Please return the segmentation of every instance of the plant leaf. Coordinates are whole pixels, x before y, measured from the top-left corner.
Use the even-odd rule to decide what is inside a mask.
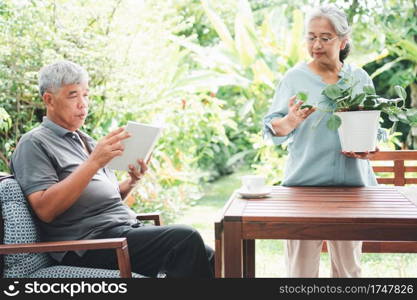
[[[336,130],[340,127],[341,123],[342,122],[340,117],[336,115],[331,115],[331,116],[327,122],[327,127],[331,130]]]
[[[376,103],[375,102],[373,99],[366,99],[364,103],[364,105],[365,109],[374,108]]]
[[[368,95],[374,95],[376,93],[375,89],[372,85],[368,85],[363,87],[363,91]]]
[[[417,117],[417,109],[415,108],[410,108],[412,109],[408,109],[406,113],[407,116],[410,117]]]
[[[398,62],[404,60],[404,57],[398,57],[398,58],[394,60],[383,65],[382,67],[378,69],[370,76],[371,78],[372,79],[379,75],[380,74],[390,69]]]
[[[405,101],[407,97],[407,94],[405,90],[402,86],[396,85],[394,88],[397,94],[401,99]]]
[[[340,88],[336,85],[329,85],[323,90],[322,94],[323,94],[329,98],[333,100],[342,96],[343,94],[343,92],[341,88]]]
[[[307,102],[308,98],[308,97],[307,93],[303,92],[298,92],[297,94],[297,98],[304,102],[304,103]]]
[[[398,120],[397,116],[390,114],[388,116],[390,121],[395,122],[399,121],[399,118]]]
[[[209,5],[208,1],[204,0],[202,0],[202,5],[213,27],[215,28],[216,32],[224,43],[231,51],[235,50],[234,41],[227,27],[223,21],[222,20]]]
[[[361,93],[357,95],[356,95],[352,102],[353,105],[357,105],[355,104],[359,105],[366,97],[366,94],[365,93]]]

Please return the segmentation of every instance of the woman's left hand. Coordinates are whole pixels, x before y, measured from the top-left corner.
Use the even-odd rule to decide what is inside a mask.
[[[368,160],[372,158],[376,153],[380,151],[378,147],[376,147],[375,151],[369,152],[370,151],[364,152],[350,152],[342,151],[341,153],[346,156],[350,158],[364,159],[368,159]]]

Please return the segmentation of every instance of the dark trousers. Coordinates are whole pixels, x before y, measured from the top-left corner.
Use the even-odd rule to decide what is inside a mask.
[[[128,226],[125,228],[114,230],[110,230],[97,238],[103,238],[126,237],[127,239],[132,271],[150,277],[156,277],[158,273],[165,273],[168,278],[214,278],[214,251],[204,243],[199,233],[191,227],[183,225],[173,225],[159,226],[147,225],[135,228]],[[81,257],[74,252],[68,252],[60,264],[84,267],[111,269],[118,269],[116,251],[105,249],[103,250],[89,250]]]

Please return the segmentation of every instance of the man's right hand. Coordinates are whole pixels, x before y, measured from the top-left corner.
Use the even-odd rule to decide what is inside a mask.
[[[102,168],[115,157],[122,155],[123,151],[124,151],[124,147],[121,141],[130,137],[131,135],[122,128],[118,128],[110,133],[99,141],[93,151],[90,155],[88,161],[97,165],[98,168]]]

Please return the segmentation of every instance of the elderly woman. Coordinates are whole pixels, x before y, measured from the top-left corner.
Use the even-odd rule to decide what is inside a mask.
[[[306,39],[308,51],[312,59],[307,63],[303,62],[289,70],[278,85],[269,114],[264,118],[265,134],[271,138],[276,146],[288,140],[288,147],[289,155],[283,182],[283,186],[371,186],[377,183],[368,159],[372,153],[349,153],[341,152],[341,147],[337,131],[328,129],[326,124],[330,114],[323,111],[316,111],[317,107],[321,107],[331,102],[322,94],[323,89],[329,84],[347,85],[346,79],[353,77],[359,83],[355,86],[354,93],[361,92],[364,85],[372,85],[372,81],[366,72],[360,68],[344,62],[350,50],[349,37],[350,30],[345,13],[333,6],[323,6],[311,13],[306,23]],[[318,277],[319,271],[320,254],[323,240],[287,240],[286,245],[286,260],[288,276],[293,277]],[[359,277],[361,273],[360,260],[362,241],[328,241],[333,277]],[[295,95],[302,91],[308,93],[309,101],[313,108],[301,108],[302,102],[297,100]]]

